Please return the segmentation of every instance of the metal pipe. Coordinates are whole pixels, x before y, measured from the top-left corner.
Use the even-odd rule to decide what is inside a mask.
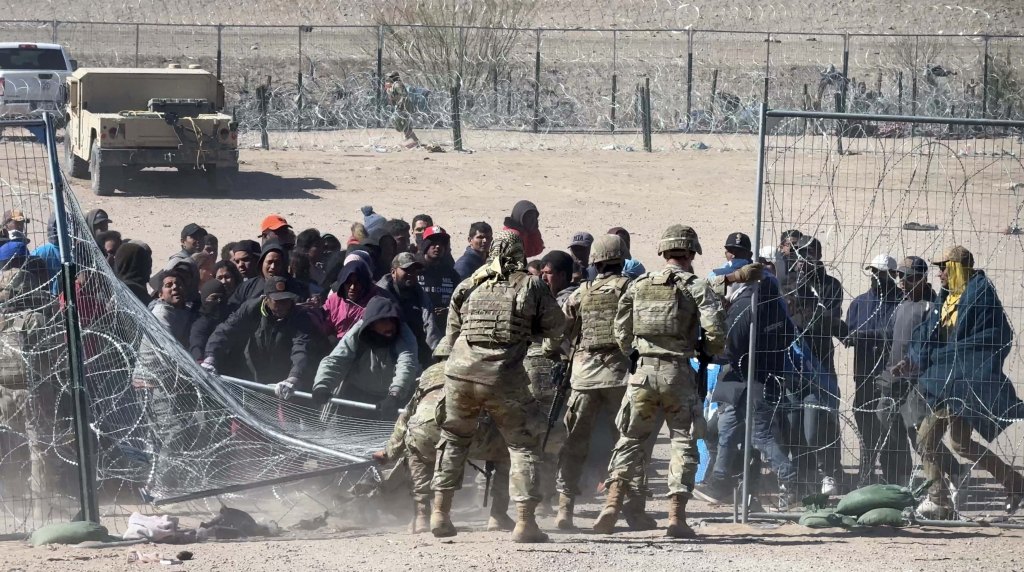
[[[774,109],[767,111],[767,117],[780,118],[793,118],[826,119],[848,121],[893,122],[911,122],[931,124],[953,124],[970,125],[984,127],[999,127],[1020,128],[1024,127],[1024,123],[1020,121],[997,119],[976,119],[932,117],[924,116],[890,115],[876,115],[856,113],[808,112],[796,110],[782,110]]]
[[[355,469],[365,468],[372,465],[373,461],[364,461],[358,463],[295,474],[257,482],[226,486],[153,501],[153,506],[160,506],[202,499],[223,494],[234,493],[269,486],[288,483],[311,478],[344,472]]]
[[[754,407],[754,388],[756,369],[755,363],[757,320],[758,287],[753,292],[750,304],[750,319],[748,349],[747,387],[744,438],[741,521],[746,524],[749,518],[750,466],[752,459],[752,443],[753,425],[751,418]],[[755,230],[753,241],[753,252],[759,252],[762,229],[763,188],[766,150],[765,146],[766,138],[768,111],[767,103],[762,101],[759,126],[759,148],[757,181],[756,185]]]
[[[70,375],[78,478],[79,482],[80,506],[84,520],[100,523],[92,448],[92,433],[89,418],[89,397],[86,390],[84,356],[77,304],[76,284],[77,270],[73,256],[74,247],[68,226],[64,193],[65,183],[58,164],[53,117],[48,113],[35,125],[44,127],[46,132],[44,140],[48,156],[48,174],[54,202],[54,214],[59,249],[62,263],[61,278],[61,292],[64,298],[64,319],[67,332],[68,364]]]
[[[219,378],[231,384],[271,395],[275,394],[274,387],[269,385],[262,384],[229,376],[220,375]],[[333,398],[329,401],[334,405],[369,411],[378,411],[377,405],[368,403],[346,400],[337,398]],[[306,392],[296,391],[292,394],[300,399],[313,400],[312,394]],[[404,409],[399,411],[404,412]]]

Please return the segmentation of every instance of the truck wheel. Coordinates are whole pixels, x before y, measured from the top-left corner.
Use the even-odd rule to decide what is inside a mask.
[[[223,166],[219,167],[214,164],[209,164],[205,166],[207,177],[210,184],[218,194],[229,194],[231,191],[238,174],[238,166]]]
[[[65,135],[64,146],[65,150],[66,164],[70,170],[70,175],[75,178],[82,179],[89,178],[89,162],[78,157],[72,151],[71,144],[67,135]]]
[[[90,166],[92,191],[98,196],[109,196],[113,195],[115,190],[123,181],[123,167],[110,166],[102,167],[99,163],[99,150],[94,147],[91,157]]]

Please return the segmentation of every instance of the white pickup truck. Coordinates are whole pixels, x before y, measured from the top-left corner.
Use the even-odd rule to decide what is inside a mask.
[[[77,66],[75,61],[69,58],[64,48],[56,44],[32,43],[10,43],[0,43],[0,118],[36,116],[46,111],[57,111],[62,117],[66,96],[66,78]]]

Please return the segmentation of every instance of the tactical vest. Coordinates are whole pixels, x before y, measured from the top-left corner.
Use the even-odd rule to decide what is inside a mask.
[[[24,331],[27,323],[34,313],[27,311],[22,313],[3,315],[0,319],[0,385],[10,390],[28,389],[28,366],[27,359],[24,353]]]
[[[630,281],[628,277],[614,276],[603,279],[599,279],[584,286],[586,290],[582,295],[580,303],[581,337],[579,347],[589,352],[613,349],[618,347],[613,331],[614,321],[618,307],[618,303]]]
[[[531,325],[518,306],[518,294],[531,277],[527,274],[518,272],[512,275],[508,281],[486,281],[473,289],[463,307],[463,322],[460,335],[470,344],[479,344],[512,345],[528,339],[532,333]]]
[[[633,306],[634,320],[633,331],[636,336],[652,337],[656,336],[681,337],[693,335],[695,302],[687,287],[697,280],[696,276],[689,273],[666,272],[650,274],[639,279],[635,285]]]

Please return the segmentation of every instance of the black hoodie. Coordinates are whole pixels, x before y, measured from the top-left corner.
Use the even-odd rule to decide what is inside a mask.
[[[278,252],[283,258],[281,264],[286,270],[289,266],[288,251],[275,239],[270,239],[263,245],[262,252],[257,264],[259,274],[255,277],[246,281],[240,286],[236,290],[229,301],[229,305],[234,308],[240,306],[246,301],[261,297],[264,292],[265,278],[262,274],[263,262],[270,252]],[[287,277],[287,290],[298,295],[300,303],[306,301],[310,296],[309,286],[298,281],[288,275],[287,272],[281,275]]]
[[[114,271],[117,276],[144,305],[148,305],[151,300],[147,287],[152,271],[152,254],[143,244],[133,242],[123,243],[115,254]]]

